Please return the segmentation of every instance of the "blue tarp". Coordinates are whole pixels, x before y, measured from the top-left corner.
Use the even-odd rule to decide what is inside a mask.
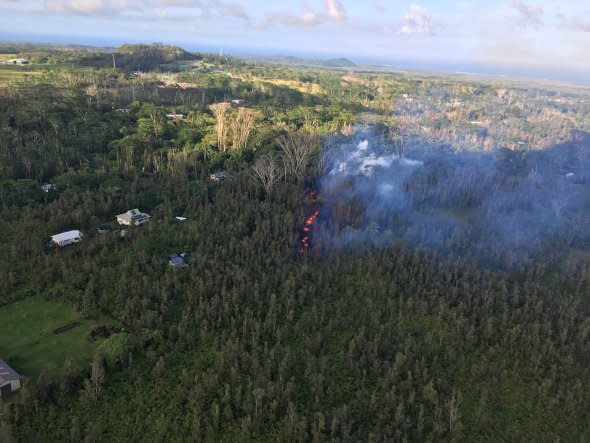
[[[184,265],[184,260],[182,257],[178,256],[173,258],[169,261],[169,264],[173,266],[179,266]]]

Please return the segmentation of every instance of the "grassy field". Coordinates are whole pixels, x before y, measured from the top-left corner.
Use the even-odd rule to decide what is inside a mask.
[[[2,53],[4,54],[0,54],[0,62],[2,62],[6,60],[11,60],[17,58],[17,54],[13,53]]]
[[[290,88],[296,90],[300,92],[314,95],[323,94],[324,92],[320,85],[315,83],[306,83],[299,81],[294,80],[274,79],[263,79],[258,77],[254,77],[253,80],[258,83],[270,83],[277,86]]]
[[[23,376],[36,376],[45,368],[52,365],[60,367],[67,358],[81,363],[92,358],[94,351],[100,342],[91,342],[87,338],[92,329],[101,323],[97,321],[81,319],[80,315],[70,306],[58,302],[48,301],[36,295],[0,308],[0,325],[2,325],[0,336],[0,358],[4,360]],[[77,321],[81,325],[55,335],[54,330]]]
[[[0,87],[6,86],[16,81],[23,80],[28,78],[32,78],[39,77],[43,72],[31,70],[26,67],[21,67],[19,66],[15,68],[9,67],[9,69],[0,69]]]

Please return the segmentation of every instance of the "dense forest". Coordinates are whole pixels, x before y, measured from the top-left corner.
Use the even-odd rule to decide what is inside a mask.
[[[24,375],[23,388],[0,401],[0,441],[44,442],[223,441],[590,441],[590,205],[588,183],[590,93],[577,87],[511,84],[367,70],[350,66],[331,68],[253,64],[232,58],[190,53],[169,46],[125,46],[114,52],[96,49],[17,48],[32,64],[0,67],[0,318],[8,318],[26,300],[74,309],[77,323],[65,324],[64,340],[81,324],[100,325],[73,348],[33,366],[11,346],[13,331],[2,331],[0,356]],[[331,173],[343,156],[364,148],[365,137],[372,148],[354,160],[375,168],[363,174],[340,176]],[[149,212],[151,220],[140,226],[118,227],[114,217],[132,208]],[[61,248],[47,247],[51,235],[72,229],[85,233],[81,243]],[[387,207],[377,197],[376,179],[400,193]],[[169,257],[187,251],[186,266],[171,267]],[[31,342],[48,340],[63,329],[40,334],[31,329]],[[526,212],[518,224],[503,230],[516,209]],[[516,242],[500,236],[515,226],[523,233]],[[423,166],[406,173],[402,163]]]

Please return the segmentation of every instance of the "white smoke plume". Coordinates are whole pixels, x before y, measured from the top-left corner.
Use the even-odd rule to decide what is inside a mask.
[[[455,257],[494,263],[524,263],[532,257],[546,255],[567,247],[590,251],[590,207],[587,203],[590,180],[590,134],[580,139],[543,151],[516,152],[504,149],[493,152],[458,151],[415,141],[407,149],[411,157],[398,157],[395,147],[373,142],[370,133],[364,138],[329,149],[324,154],[325,173],[318,179],[318,190],[323,204],[317,237],[324,251],[353,247],[357,249],[388,246],[396,242],[438,250]]]
[[[369,143],[367,139],[358,143],[355,149],[348,152],[343,152],[341,159],[336,160],[334,167],[329,172],[330,176],[363,175],[368,177],[372,176],[377,169],[389,169],[395,164],[400,167],[416,167],[424,165],[421,161],[412,159],[402,158],[395,154],[379,154],[369,149]]]

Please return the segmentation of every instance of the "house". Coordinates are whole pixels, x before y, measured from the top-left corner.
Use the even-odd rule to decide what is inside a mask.
[[[166,119],[170,121],[174,121],[181,120],[185,117],[184,116],[183,114],[166,114]]]
[[[117,215],[116,217],[118,224],[130,226],[132,225],[137,226],[142,224],[148,222],[151,217],[149,214],[144,213],[140,212],[137,208],[129,210],[125,213]]]
[[[243,99],[233,99],[232,98],[231,103],[240,106],[238,105],[243,105],[245,102],[245,100]]]
[[[49,183],[43,183],[45,184],[41,185],[41,189],[45,192],[48,193],[53,190],[53,191],[57,190],[57,185]]]
[[[0,359],[0,398],[4,397],[9,394],[21,388],[21,376],[9,366],[4,361]]]
[[[29,64],[29,60],[24,58],[18,58],[16,59],[11,59],[4,62],[4,64],[22,65],[26,65]]]
[[[53,246],[62,247],[72,244],[80,242],[84,234],[78,230],[69,231],[54,235],[51,238],[51,243]]]
[[[223,181],[229,178],[229,174],[225,171],[221,171],[209,175],[210,180],[217,182],[222,181]]]

